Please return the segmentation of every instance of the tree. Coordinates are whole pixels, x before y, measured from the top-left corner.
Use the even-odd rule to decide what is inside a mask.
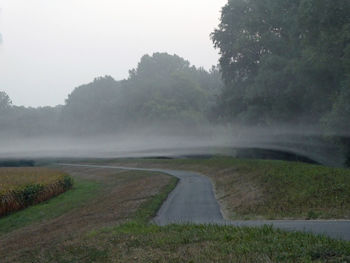
[[[11,99],[9,97],[5,92],[1,91],[0,92],[0,112],[4,112],[2,111],[9,109],[11,107],[12,103]]]
[[[154,53],[152,56],[148,55],[143,56],[140,62],[136,68],[130,71],[130,75],[125,84],[125,97],[128,102],[127,108],[129,113],[135,115],[131,118],[139,122],[145,122],[149,124],[153,122],[168,122],[187,123],[185,124],[203,122],[206,118],[206,110],[208,99],[213,97],[216,87],[209,88],[213,86],[220,86],[221,80],[218,79],[214,72],[212,74],[202,69],[197,69],[184,59],[176,55],[170,55],[166,53]]]
[[[220,104],[225,116],[230,119],[238,119],[245,122],[268,124],[275,122],[309,122],[318,123],[322,117],[330,111],[335,97],[340,91],[347,73],[343,62],[346,48],[349,42],[350,4],[349,0],[230,0],[222,11],[221,22],[218,28],[211,34],[215,47],[221,51],[220,64],[225,85]]]
[[[95,78],[94,81],[88,84],[77,87],[68,97],[62,111],[62,119],[65,127],[70,131],[72,130],[78,133],[109,132],[118,129],[118,121],[120,113],[118,105],[121,95],[121,82],[116,81],[110,76],[105,76],[103,77]]]
[[[143,56],[135,69],[130,70],[128,79],[116,82],[112,77],[108,76],[97,78],[91,83],[77,87],[68,97],[62,111],[63,127],[80,134],[101,132],[108,133],[124,131],[137,127],[158,124],[163,127],[169,126],[196,125],[207,121],[215,97],[221,88],[222,84],[218,70],[214,68],[209,72],[203,69],[197,69],[184,59],[176,55],[170,55],[166,53],[154,53],[156,54]]]

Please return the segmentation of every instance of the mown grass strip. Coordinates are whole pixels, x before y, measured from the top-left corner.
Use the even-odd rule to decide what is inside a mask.
[[[248,204],[243,203],[233,209],[239,215],[243,215],[262,216],[266,218],[302,218],[309,219],[350,218],[350,169],[345,169],[328,167],[297,162],[261,160],[243,160],[228,158],[214,158],[205,162],[206,167],[219,167],[232,168],[232,173],[230,177],[217,175],[213,177],[216,182],[216,187],[220,188],[233,197],[235,193],[239,192],[239,183],[250,182],[251,186],[256,188],[261,194],[255,201]]]
[[[149,222],[152,218],[156,216],[157,211],[159,210],[163,203],[167,198],[170,193],[174,190],[179,180],[178,178],[172,177],[169,184],[164,187],[159,193],[149,200],[142,204],[138,211],[134,214],[133,219],[133,221],[135,221],[139,223],[145,223]]]
[[[213,181],[221,202],[227,210],[227,215],[233,219],[253,219],[257,218],[276,219],[350,219],[350,169],[329,167],[296,162],[266,160],[238,159],[230,157],[214,157],[209,159],[178,159],[170,160],[148,159],[120,159],[109,161],[118,165],[146,167],[157,167],[181,170],[193,170],[209,176]]]
[[[323,236],[317,236],[305,233],[289,232],[273,229],[270,225],[257,228],[209,225],[173,225],[162,227],[151,225],[126,224],[115,228],[112,233],[105,233],[104,240],[112,245],[109,251],[109,261],[120,257],[120,263],[137,258],[137,262],[350,262],[350,243],[331,239]]]
[[[271,226],[257,227],[242,227],[211,225],[172,225],[161,227],[149,222],[150,217],[154,216],[162,203],[170,192],[176,185],[176,178],[167,187],[163,188],[161,192],[145,203],[129,222],[114,227],[104,228],[88,233],[83,242],[76,244],[69,244],[60,249],[46,251],[45,256],[48,261],[61,262],[185,262],[268,262],[350,262],[350,242],[334,240],[325,236],[318,236],[307,233],[293,232],[288,232],[272,228]],[[32,259],[36,257],[32,255]]]
[[[98,190],[102,186],[96,182],[78,179],[77,179],[74,181],[74,185],[72,189],[56,197],[44,202],[34,206],[29,207],[21,211],[16,212],[0,219],[0,235],[5,234],[14,230],[31,224],[37,222],[57,217],[75,208],[79,207],[98,194]]]

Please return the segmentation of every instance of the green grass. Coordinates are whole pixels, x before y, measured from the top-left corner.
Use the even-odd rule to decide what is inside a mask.
[[[27,251],[21,255],[21,262],[243,262],[350,262],[350,242],[336,240],[323,236],[318,236],[306,233],[290,232],[274,229],[269,226],[252,228],[248,227],[221,226],[213,225],[173,225],[162,227],[149,223],[150,219],[154,216],[172,189],[176,186],[177,180],[173,179],[168,186],[161,189],[160,193],[142,204],[140,209],[133,215],[127,223],[108,228],[96,229],[74,239],[70,237],[50,248]],[[168,167],[180,169],[190,169],[215,174],[212,178],[217,177],[218,183],[225,185],[231,189],[233,182],[237,182],[237,176],[258,184],[264,191],[264,205],[259,206],[261,214],[278,213],[285,215],[286,210],[282,213],[277,208],[293,196],[297,199],[311,198],[321,189],[329,184],[322,198],[329,206],[333,201],[337,204],[338,200],[347,200],[348,189],[333,186],[339,184],[348,185],[349,170],[337,169],[299,163],[293,163],[273,161],[238,160],[230,158],[215,158],[208,160],[143,160],[144,164],[158,165],[166,163]],[[292,204],[287,203],[285,207],[289,209],[288,215],[294,211],[301,212]],[[233,176],[221,176],[220,171],[232,171]],[[311,202],[301,206],[305,208],[310,208]]]
[[[297,214],[310,219],[321,218],[350,218],[350,170],[332,168],[315,165],[311,165],[300,163],[296,163],[264,161],[259,161],[251,162],[245,161],[237,165],[238,169],[243,173],[250,173],[254,174],[252,179],[263,189],[264,201],[251,207],[246,207],[241,210],[241,213],[248,214],[258,214],[270,216],[285,217],[295,217]]]
[[[256,160],[219,160],[212,160],[216,165],[227,166],[231,166],[235,168],[235,174],[241,178],[245,177],[261,190],[262,194],[262,199],[258,202],[249,206],[242,205],[236,208],[238,212],[243,215],[251,214],[256,215],[260,215],[271,218],[296,217],[302,217],[311,219],[320,218],[350,218],[350,169],[345,169],[333,168],[296,162]]]
[[[320,236],[314,236],[310,234],[294,233],[275,230],[268,226],[257,228],[241,228],[224,226],[206,225],[173,225],[165,227],[159,227],[152,225],[147,226],[128,224],[115,228],[112,233],[105,234],[105,238],[112,244],[123,244],[122,255],[126,263],[131,257],[141,257],[139,262],[154,262],[158,261],[179,262],[213,262],[217,261],[224,262],[308,262],[317,261],[324,262],[328,261],[339,262],[350,262],[350,244]],[[117,257],[116,251],[111,248],[109,252],[110,259]],[[163,252],[161,255],[159,251]]]
[[[138,166],[155,167],[159,166],[182,170],[194,170],[210,176],[215,184],[217,192],[224,196],[223,201],[229,212],[229,217],[242,219],[259,218],[277,219],[284,218],[317,219],[350,219],[350,169],[336,168],[314,165],[298,162],[263,160],[248,160],[225,157],[217,157],[209,159],[177,159],[173,160],[141,159],[122,159],[110,161],[125,165],[137,163]],[[248,202],[249,198],[242,198],[242,202],[238,202],[236,198],[255,195],[255,200]]]
[[[70,190],[58,196],[40,204],[30,207],[26,209],[9,215],[0,219],[0,236],[7,233],[25,226],[27,226],[33,223],[57,217],[75,208],[77,208],[84,204],[96,195],[101,185],[95,182],[84,180],[78,179],[80,180],[75,179],[73,188]]]
[[[310,234],[280,231],[267,226],[256,228],[208,225],[172,225],[163,227],[138,223],[134,221],[113,228],[109,228],[87,237],[79,244],[70,244],[60,248],[46,252],[44,262],[165,262],[284,262],[350,262],[350,243],[331,239],[323,236],[315,236]],[[34,257],[30,259],[38,259]]]
[[[177,184],[174,178],[169,185],[163,188],[160,193],[142,205],[129,222],[113,227],[99,229],[89,232],[79,243],[67,242],[47,251],[38,258],[35,250],[23,256],[23,262],[31,262],[39,259],[43,262],[255,262],[350,262],[350,242],[338,241],[322,236],[316,236],[311,234],[280,231],[268,226],[257,228],[209,225],[173,225],[162,227],[148,223],[150,218],[153,217],[168,194]]]
[[[170,193],[176,186],[179,180],[176,178],[172,177],[169,184],[163,188],[160,192],[151,199],[142,204],[139,210],[132,217],[133,221],[140,223],[147,223],[154,217],[155,217],[157,212],[160,208],[163,203],[167,198]]]

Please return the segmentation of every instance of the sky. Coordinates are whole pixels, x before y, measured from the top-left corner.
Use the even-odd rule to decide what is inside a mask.
[[[219,23],[221,8],[226,4],[227,0],[0,0],[0,32],[3,40],[0,46],[0,91],[5,91],[10,97],[15,105],[20,105],[36,107],[63,104],[68,95],[75,87],[90,82],[97,76],[110,75],[117,80],[127,78],[129,70],[136,67],[141,57],[145,54],[151,54],[155,52],[167,52],[171,54],[176,54],[188,60],[194,65],[203,67],[207,69],[218,63],[218,50],[215,50],[209,36]]]

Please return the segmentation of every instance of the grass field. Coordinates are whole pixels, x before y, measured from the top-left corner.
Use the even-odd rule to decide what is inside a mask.
[[[331,262],[350,262],[350,242],[338,241],[322,236],[316,236],[309,234],[280,231],[267,226],[258,228],[206,225],[175,225],[160,227],[149,223],[169,193],[176,185],[176,180],[157,173],[134,171],[118,171],[109,169],[85,168],[70,168],[70,172],[77,181],[83,179],[93,182],[99,182],[100,187],[88,189],[85,196],[98,192],[83,204],[78,205],[72,210],[65,211],[62,215],[55,219],[42,224],[37,224],[19,231],[13,231],[0,238],[0,253],[4,262],[188,262]],[[82,188],[78,183],[72,190],[48,202],[50,209],[54,210],[65,202],[74,203],[76,199],[66,196]],[[8,217],[12,218],[17,214],[13,214]],[[65,197],[56,202],[55,199]],[[34,209],[42,205],[29,208]]]
[[[217,196],[228,218],[235,219],[252,219],[256,218],[275,219],[350,219],[350,169],[333,168],[296,162],[261,160],[243,160],[226,157],[218,157],[209,159],[180,159],[168,160],[136,159],[113,160],[108,163],[129,166],[168,168],[197,171],[210,177],[214,183]]]
[[[162,188],[159,194],[149,199],[130,217],[128,222],[116,226],[97,229],[87,232],[79,243],[68,239],[62,247],[47,250],[39,258],[35,253],[30,253],[30,260],[45,262],[177,262],[267,262],[350,262],[350,242],[338,241],[322,236],[315,236],[311,234],[288,232],[274,229],[268,226],[257,228],[209,225],[173,225],[160,227],[148,222],[154,216],[169,192],[175,187],[177,181],[171,181],[169,185]]]
[[[47,200],[64,192],[71,188],[73,184],[72,179],[66,174],[59,171],[45,168],[40,168],[25,167],[21,168],[0,168],[0,217],[10,213]]]
[[[275,230],[268,226],[257,228],[243,228],[208,225],[174,225],[163,227],[152,225],[135,224],[131,222],[114,228],[102,229],[101,232],[88,234],[83,247],[70,246],[67,254],[56,253],[50,254],[51,258],[56,258],[60,262],[79,260],[87,257],[97,262],[227,262],[350,262],[350,243],[333,240],[320,236],[315,236],[308,234],[287,232]]]
[[[0,219],[0,262],[59,262],[44,255],[62,249],[62,254],[69,253],[68,243],[79,246],[84,243],[86,233],[93,230],[120,224],[137,215],[154,213],[157,209],[153,206],[159,206],[168,194],[158,195],[161,189],[166,189],[170,186],[176,184],[176,180],[169,176],[156,173],[128,171],[120,171],[112,169],[77,168],[65,167],[61,169],[73,178],[75,182],[71,190],[47,201],[9,215]],[[155,201],[145,209],[139,210],[139,207],[154,199]],[[88,263],[93,261],[86,259]]]

